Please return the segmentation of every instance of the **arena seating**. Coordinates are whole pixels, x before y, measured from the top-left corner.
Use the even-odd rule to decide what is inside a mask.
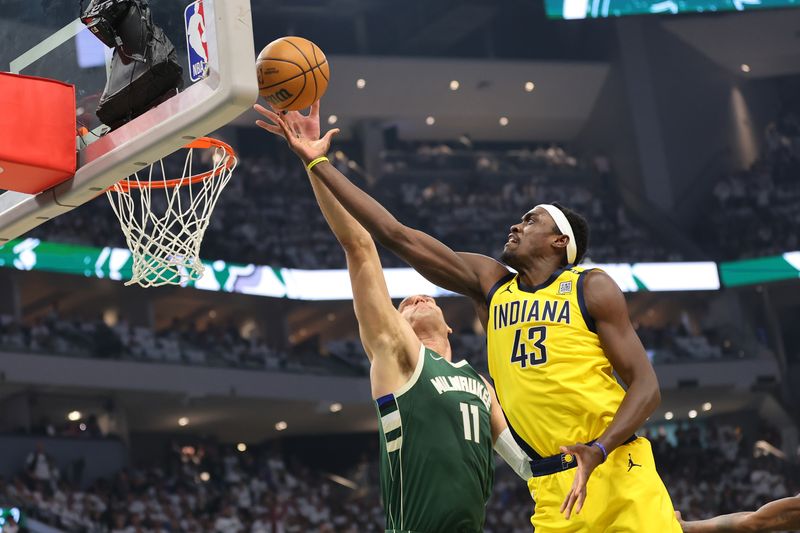
[[[337,484],[319,468],[311,469],[297,457],[281,455],[276,449],[264,448],[238,453],[231,447],[205,443],[189,446],[174,446],[165,464],[119,472],[113,479],[100,480],[86,490],[75,487],[54,473],[46,483],[33,478],[20,466],[20,475],[6,482],[0,481],[0,497],[25,509],[30,515],[69,532],[91,532],[132,533],[162,531],[233,533],[360,533],[384,530],[379,499],[377,463],[369,454],[339,474],[356,485],[355,490]],[[660,472],[677,508],[692,520],[757,507],[768,501],[800,492],[798,468],[772,456],[754,458],[752,442],[744,442],[737,428],[702,422],[674,426],[670,433],[653,428],[650,436]],[[486,533],[529,533],[529,518],[533,507],[524,484],[503,464],[497,470],[493,495],[487,508]],[[779,445],[775,432],[765,428],[759,435]]]

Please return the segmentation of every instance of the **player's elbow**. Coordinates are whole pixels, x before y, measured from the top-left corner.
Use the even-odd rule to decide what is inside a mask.
[[[651,392],[651,397],[649,405],[651,412],[655,411],[659,406],[661,402],[661,392],[656,379],[655,386]]]
[[[380,243],[396,253],[398,253],[404,249],[408,248],[412,240],[411,236],[412,230],[398,221],[393,219],[393,222],[380,227],[374,238]]]
[[[357,258],[363,255],[371,253],[374,248],[374,244],[373,240],[369,234],[365,232],[358,232],[350,235],[339,237],[339,242],[347,255],[353,258]]]
[[[661,402],[661,396],[660,389],[657,377],[652,367],[644,369],[631,384],[636,383],[636,387],[641,403],[643,409],[647,412],[648,416],[657,409]]]
[[[753,533],[770,530],[771,521],[761,516],[760,517],[758,512],[752,513],[753,512],[740,515],[736,530],[742,532]]]

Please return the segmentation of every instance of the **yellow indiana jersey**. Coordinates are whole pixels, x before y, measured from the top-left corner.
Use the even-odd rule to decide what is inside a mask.
[[[513,432],[540,456],[545,457],[559,453],[559,446],[587,442],[599,437],[611,422],[626,393],[613,377],[611,365],[604,353],[592,319],[586,309],[583,294],[584,269],[570,265],[553,273],[545,283],[534,287],[525,287],[516,275],[511,275],[499,281],[488,295],[489,312],[488,327],[488,361],[498,398]]]

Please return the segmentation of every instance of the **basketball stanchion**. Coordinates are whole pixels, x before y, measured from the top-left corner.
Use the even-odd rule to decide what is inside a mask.
[[[181,178],[170,178],[163,159],[151,164],[148,170],[143,170],[113,185],[105,192],[118,218],[133,260],[132,277],[125,285],[138,284],[143,287],[183,284],[200,279],[205,270],[199,255],[203,237],[220,194],[229,181],[237,164],[236,153],[227,143],[203,136],[188,144]],[[201,158],[195,151],[211,150],[211,170],[194,174],[193,169]]]

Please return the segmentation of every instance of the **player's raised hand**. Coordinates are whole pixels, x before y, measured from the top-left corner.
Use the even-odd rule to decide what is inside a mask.
[[[571,488],[560,508],[560,512],[564,513],[566,519],[569,519],[572,514],[574,507],[575,514],[579,514],[582,508],[587,495],[587,485],[589,477],[596,467],[603,462],[603,454],[601,450],[594,446],[587,446],[583,444],[576,444],[572,446],[562,446],[560,449],[562,453],[573,455],[577,460],[576,474]]]
[[[308,116],[296,111],[290,111],[285,113],[279,113],[257,104],[253,108],[270,122],[257,119],[256,124],[263,129],[284,138],[295,153],[306,163],[325,155],[329,151],[332,137],[341,131],[337,128],[329,131],[320,139],[320,129],[319,112],[320,104],[318,100],[312,107]]]

